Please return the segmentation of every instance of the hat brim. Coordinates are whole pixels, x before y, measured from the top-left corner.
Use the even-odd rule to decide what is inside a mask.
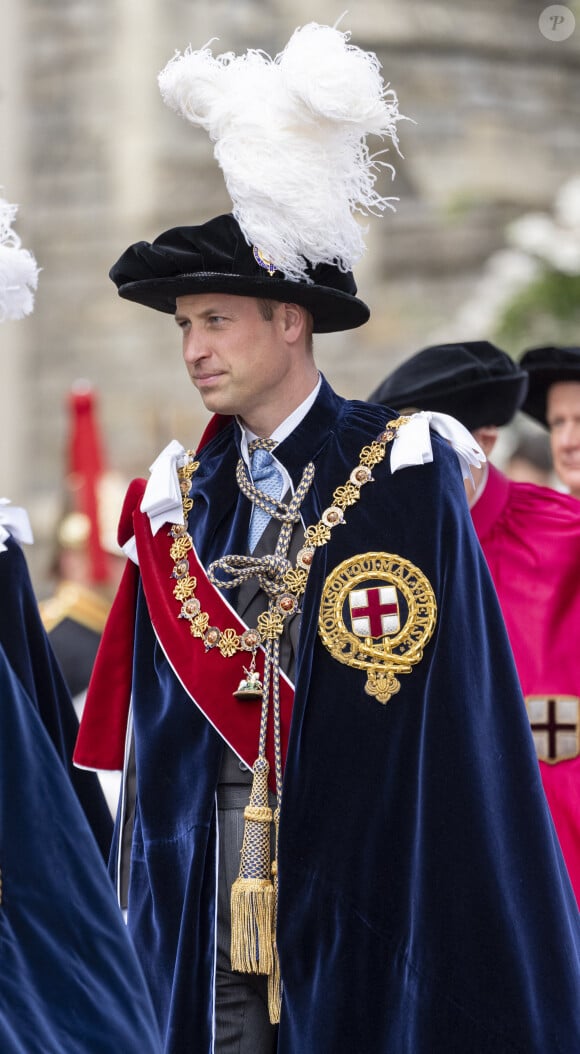
[[[363,301],[354,296],[322,285],[301,283],[277,278],[212,272],[197,272],[188,274],[140,280],[123,284],[117,290],[122,298],[166,313],[176,314],[176,299],[181,296],[209,293],[220,293],[266,299],[299,304],[309,310],[313,317],[313,330],[317,333],[336,332],[356,328],[366,323],[370,316],[370,309]]]
[[[396,410],[413,407],[422,410],[449,414],[455,417],[471,432],[486,426],[504,426],[511,421],[522,404],[528,383],[527,375],[522,371],[509,376],[488,378],[455,387],[434,385],[430,388],[426,387],[398,392],[389,390],[388,385],[382,385],[371,395],[369,401],[385,404]]]

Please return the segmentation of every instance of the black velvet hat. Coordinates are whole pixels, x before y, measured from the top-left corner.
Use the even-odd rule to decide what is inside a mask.
[[[469,431],[485,426],[507,424],[521,406],[527,390],[527,375],[507,354],[486,341],[432,345],[420,351],[397,367],[369,397],[369,401],[384,404],[395,410],[401,410],[409,407],[449,414],[461,421]]]
[[[356,297],[357,288],[352,272],[341,272],[337,266],[320,264],[309,271],[310,282],[290,280],[261,257],[258,249],[249,245],[233,215],[227,213],[198,226],[177,227],[163,233],[151,243],[140,241],[129,247],[111,268],[110,275],[122,297],[167,313],[176,313],[176,297],[200,293],[224,293],[301,304],[313,314],[315,332],[333,332],[358,327],[368,320],[370,313],[366,304]]]
[[[527,396],[521,409],[547,428],[546,414],[548,390],[553,383],[571,381],[580,383],[580,347],[543,346],[528,350],[521,356],[520,365],[528,373],[529,383]]]

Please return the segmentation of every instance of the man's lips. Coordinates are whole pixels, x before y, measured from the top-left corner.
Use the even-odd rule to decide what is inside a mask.
[[[223,376],[223,372],[219,372],[215,372],[202,374],[194,374],[192,379],[196,385],[202,385],[214,382],[222,376]]]

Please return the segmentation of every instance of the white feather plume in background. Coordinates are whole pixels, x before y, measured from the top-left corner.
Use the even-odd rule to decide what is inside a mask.
[[[379,195],[374,184],[385,162],[368,150],[366,135],[387,136],[398,150],[397,123],[401,118],[396,93],[384,84],[377,56],[348,43],[351,35],[328,26],[311,23],[296,30],[283,51],[273,59],[258,49],[239,56],[230,52],[214,57],[209,46],[176,54],[158,76],[163,101],[183,117],[206,130],[214,144],[214,154],[223,172],[235,216],[248,241],[291,280],[307,280],[306,265],[333,264],[347,272],[365,252],[364,233],[355,216],[381,213],[396,200]]]
[[[34,304],[34,293],[37,287],[39,270],[34,257],[29,251],[21,248],[21,240],[11,228],[19,207],[0,198],[0,321],[21,319],[32,312]]]

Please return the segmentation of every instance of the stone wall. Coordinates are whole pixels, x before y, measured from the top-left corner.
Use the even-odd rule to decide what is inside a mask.
[[[161,446],[173,436],[193,445],[207,417],[185,375],[172,319],[119,300],[107,276],[109,266],[128,244],[182,222],[196,222],[230,207],[207,137],[162,106],[155,76],[175,50],[202,46],[215,36],[214,53],[256,46],[275,54],[297,26],[311,20],[333,23],[344,11],[342,3],[269,0],[21,0],[6,7],[0,50],[0,114],[4,157],[0,179],[6,196],[21,203],[18,231],[43,268],[34,316],[0,328],[2,367],[0,411],[7,426],[0,490],[30,508],[38,541],[31,563],[40,593],[46,585],[46,553],[60,504],[66,430],[65,395],[73,380],[86,376],[97,386],[109,463],[128,476],[144,473]],[[433,2],[358,1],[340,25],[352,30],[352,42],[376,51],[410,121],[400,125],[402,158],[392,156],[397,172],[391,191],[400,198],[396,213],[369,222],[367,253],[357,272],[360,293],[372,308],[372,321],[358,333],[318,338],[318,359],[330,380],[345,394],[363,398],[393,365],[446,330],[476,282],[486,258],[503,243],[504,223],[531,207],[549,208],[555,189],[579,168],[580,13],[575,34],[560,43],[544,38],[537,24],[544,5],[506,0]],[[381,191],[391,192],[385,175]]]

